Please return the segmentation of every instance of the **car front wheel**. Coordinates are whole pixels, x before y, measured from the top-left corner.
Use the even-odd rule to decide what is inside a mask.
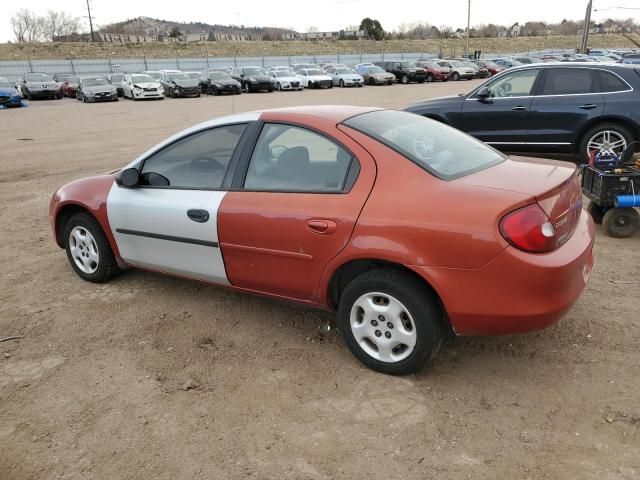
[[[78,275],[85,280],[96,283],[102,283],[120,271],[110,245],[99,223],[89,213],[77,213],[70,218],[64,229],[65,249],[71,266]]]
[[[396,375],[404,375],[417,372],[435,356],[441,346],[444,336],[444,314],[435,296],[420,280],[408,273],[393,269],[376,269],[363,273],[347,285],[340,299],[338,313],[339,326],[348,348],[365,366],[382,373]]]
[[[456,72],[454,72],[451,78],[452,78],[453,81],[459,81],[460,79],[460,75]]]

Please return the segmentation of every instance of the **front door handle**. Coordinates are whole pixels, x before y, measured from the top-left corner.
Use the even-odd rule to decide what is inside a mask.
[[[337,224],[335,221],[326,219],[311,219],[307,221],[307,226],[310,231],[314,233],[325,235],[329,235],[334,233],[337,229]]]
[[[527,107],[523,106],[516,106],[512,108],[512,111],[526,111],[528,110]]]
[[[578,108],[585,110],[589,110],[597,108],[597,105],[593,104],[585,104],[587,105],[582,105]]]
[[[208,211],[200,209],[191,209],[187,211],[187,216],[193,221],[199,223],[206,223],[209,219],[210,216]]]

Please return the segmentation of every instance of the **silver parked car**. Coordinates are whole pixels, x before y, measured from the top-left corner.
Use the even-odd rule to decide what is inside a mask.
[[[63,97],[60,84],[54,80],[51,75],[44,73],[25,73],[20,79],[18,83],[18,88],[21,95],[29,100],[36,98],[53,98],[62,99]]]
[[[118,101],[117,88],[109,83],[105,78],[99,77],[81,77],[76,94],[76,98],[86,103],[116,101]]]
[[[325,70],[325,73],[331,77],[333,82],[333,86],[346,87],[362,87],[364,84],[364,79],[361,75],[354,73],[346,67],[330,67]]]

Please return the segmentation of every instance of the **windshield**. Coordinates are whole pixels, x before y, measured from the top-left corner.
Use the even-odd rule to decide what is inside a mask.
[[[450,61],[446,61],[454,67],[459,67],[463,66],[462,62],[455,60],[448,60]]]
[[[413,62],[400,62],[401,64],[401,68],[416,68],[416,64]]]
[[[223,72],[213,72],[209,73],[209,78],[212,80],[223,80],[230,79],[229,75]]]
[[[498,65],[492,61],[483,61],[485,68],[498,68]]]
[[[258,68],[246,68],[243,71],[245,76],[246,75],[264,75],[264,73],[262,69]]]
[[[137,83],[155,83],[155,79],[149,75],[132,75],[131,78],[132,83],[136,84]]]
[[[374,67],[369,67],[368,70],[369,73],[382,73],[385,71],[381,68],[376,66]]]
[[[117,74],[115,75],[111,75],[111,77],[110,77],[112,82],[122,82],[124,78],[124,75],[122,74]]]
[[[201,75],[199,72],[188,72],[187,75],[192,79],[199,79]]]
[[[291,72],[287,71],[276,71],[274,73],[276,77],[287,77],[292,76]]]
[[[380,110],[356,116],[346,120],[344,124],[370,136],[398,152],[427,171],[442,179],[451,180],[485,169],[504,161],[505,157],[499,152],[477,140],[455,129],[433,120],[410,113],[391,110]]]
[[[309,69],[307,72],[309,76],[313,76],[324,75],[324,73],[319,70]]]
[[[79,82],[79,77],[75,76],[71,76],[67,78],[66,82],[74,84],[78,84]]]
[[[159,72],[149,72],[146,74],[157,80],[160,79],[162,74]]]
[[[94,86],[107,85],[108,83],[105,79],[101,78],[91,78],[87,79],[83,79],[82,83],[84,87],[85,86]]]
[[[188,80],[192,79],[188,75],[184,73],[179,73],[181,74],[171,74],[168,76],[169,80],[173,81],[180,80]]]
[[[352,73],[349,69],[345,68],[338,68],[337,70],[336,68],[336,73],[339,74],[350,74]]]
[[[30,73],[32,74],[26,74],[25,79],[30,82],[44,82],[53,81],[52,77],[50,75],[41,73]]]

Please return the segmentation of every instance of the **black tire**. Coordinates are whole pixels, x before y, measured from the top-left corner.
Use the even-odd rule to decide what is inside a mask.
[[[426,78],[426,82],[428,83],[432,83],[434,80],[434,75],[430,73],[429,73]]]
[[[251,89],[250,83],[246,82],[248,83],[245,83],[245,93],[251,93],[252,90]]]
[[[588,143],[591,138],[599,132],[606,130],[613,131],[624,137],[629,146],[634,140],[633,134],[624,126],[614,123],[607,122],[596,125],[585,133],[580,140],[579,152],[580,160],[585,163],[589,162]]]
[[[592,200],[587,204],[586,211],[590,214],[595,224],[602,224],[605,213],[604,208],[597,204]]]
[[[414,276],[400,270],[392,269],[378,269],[368,271],[357,277],[347,285],[341,296],[338,311],[338,323],[346,344],[350,350],[364,365],[378,372],[394,375],[404,375],[414,373],[423,368],[438,352],[445,337],[445,317],[438,300],[426,285]],[[393,363],[380,361],[367,353],[359,344],[353,334],[350,320],[352,308],[358,299],[368,293],[378,293],[391,296],[401,302],[413,319],[416,332],[416,342],[413,350],[408,357]],[[385,334],[390,334],[394,331],[390,329]]]
[[[64,227],[63,234],[65,248],[69,262],[76,273],[85,280],[95,283],[102,283],[120,272],[110,245],[100,225],[94,217],[87,213],[77,213],[70,218]],[[85,229],[93,236],[98,254],[99,258],[97,269],[92,273],[83,272],[78,266],[72,256],[70,242],[70,234],[75,227],[81,227]]]
[[[281,91],[282,89],[280,82],[277,82],[276,85],[276,89],[277,91]]]
[[[452,80],[454,81],[458,81],[460,80],[460,76],[458,72],[454,72],[451,77]]]
[[[27,98],[29,101],[33,100],[33,97],[30,91],[28,89],[27,92]]]
[[[369,81],[369,85],[374,86],[375,86],[376,83],[374,79],[372,78],[370,78]]]
[[[328,85],[328,89],[332,89],[333,87],[333,83],[331,83]]]
[[[405,73],[401,78],[401,83],[404,84],[408,84],[409,82],[409,78]]]
[[[340,79],[339,82],[339,86],[340,88],[344,88],[345,86],[343,79]]]
[[[633,235],[638,227],[640,215],[634,208],[612,208],[605,213],[602,222],[604,228],[608,235],[615,238],[627,238]]]
[[[64,98],[63,97],[64,95],[62,93],[62,92],[58,94],[56,98],[59,100]]]

